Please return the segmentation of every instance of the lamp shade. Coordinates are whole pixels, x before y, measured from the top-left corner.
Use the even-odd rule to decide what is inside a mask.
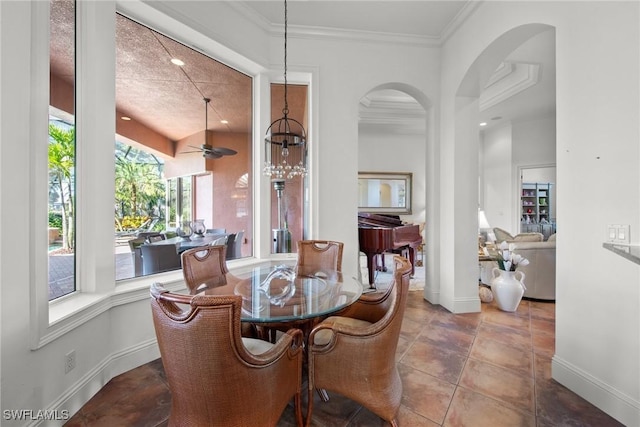
[[[491,229],[490,223],[489,225],[485,212],[479,208],[478,213],[478,228],[481,230]]]

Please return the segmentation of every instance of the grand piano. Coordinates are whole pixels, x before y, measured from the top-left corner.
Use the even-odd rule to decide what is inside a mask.
[[[373,288],[377,263],[376,262],[376,256],[388,252],[397,252],[406,253],[408,258],[412,265],[412,275],[414,274],[415,256],[415,251],[422,242],[422,237],[420,233],[418,225],[404,225],[398,216],[375,214],[360,212],[358,218],[359,250],[367,255],[367,265],[369,277],[369,286]]]

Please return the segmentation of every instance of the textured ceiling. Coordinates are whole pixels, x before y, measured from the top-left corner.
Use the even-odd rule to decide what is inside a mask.
[[[118,112],[117,119],[126,116],[168,138],[175,141],[202,131],[205,126],[205,97],[211,99],[208,112],[208,129],[217,131],[240,132],[250,132],[252,119],[252,79],[248,76],[122,16],[117,15],[116,24],[116,103]],[[52,2],[52,25],[51,56],[51,73],[72,83],[73,69],[73,26],[68,23],[73,22],[72,3],[64,0]],[[170,62],[173,57],[184,61],[184,66],[177,66]],[[223,124],[220,120],[227,120],[229,124]]]
[[[205,97],[211,99],[208,115],[209,129],[220,131],[246,132],[251,130],[251,78],[156,32],[118,15],[116,23],[116,102],[120,112],[137,120],[173,140],[181,139],[203,129],[205,124]],[[173,57],[184,61],[184,66],[177,66],[170,62]],[[227,120],[229,124],[222,124],[220,120]]]

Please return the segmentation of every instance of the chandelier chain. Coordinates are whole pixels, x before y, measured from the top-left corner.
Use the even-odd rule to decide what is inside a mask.
[[[283,114],[286,118],[289,111],[288,107],[287,96],[287,39],[288,15],[287,0],[285,0],[284,3],[285,10],[284,21],[284,104]]]

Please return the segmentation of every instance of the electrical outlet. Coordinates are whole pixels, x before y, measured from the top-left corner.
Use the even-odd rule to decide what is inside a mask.
[[[65,373],[67,373],[74,369],[76,366],[76,354],[75,350],[71,351],[65,355]]]

